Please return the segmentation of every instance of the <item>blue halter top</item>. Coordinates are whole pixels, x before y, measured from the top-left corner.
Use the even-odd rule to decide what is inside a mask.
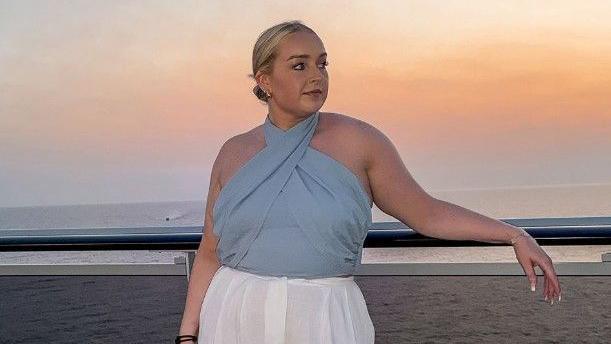
[[[214,231],[218,238],[217,255],[221,264],[240,270],[265,275],[304,278],[317,278],[352,275],[361,263],[363,243],[372,221],[370,199],[356,175],[346,167],[331,157],[309,146],[319,119],[318,111],[285,131],[274,125],[267,115],[264,125],[266,146],[240,168],[223,187],[213,207]]]

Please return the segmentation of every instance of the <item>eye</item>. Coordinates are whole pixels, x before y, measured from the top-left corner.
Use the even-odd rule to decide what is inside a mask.
[[[324,62],[320,64],[320,65],[324,66],[321,68],[325,69],[327,68],[325,67],[329,65],[328,61],[324,61]],[[305,64],[303,63],[299,63],[295,65],[292,67],[294,68]],[[304,70],[302,69],[295,69],[298,70]]]

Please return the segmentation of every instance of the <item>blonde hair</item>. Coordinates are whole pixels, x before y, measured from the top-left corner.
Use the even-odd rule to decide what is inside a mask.
[[[267,29],[260,34],[254,46],[252,56],[252,66],[253,74],[247,75],[254,79],[258,71],[271,75],[273,63],[277,55],[277,47],[280,41],[289,34],[302,31],[310,32],[316,34],[313,30],[298,20],[293,20],[277,24]],[[266,103],[269,99],[263,89],[257,84],[252,90],[256,97]]]

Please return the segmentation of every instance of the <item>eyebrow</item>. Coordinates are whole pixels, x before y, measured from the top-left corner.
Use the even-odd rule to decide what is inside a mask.
[[[302,54],[300,55],[293,55],[288,58],[287,61],[294,58],[308,58],[311,56],[307,54]],[[325,52],[318,57],[326,56],[328,54]]]

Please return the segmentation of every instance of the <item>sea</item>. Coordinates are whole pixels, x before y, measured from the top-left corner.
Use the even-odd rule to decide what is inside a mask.
[[[205,199],[185,201],[88,204],[8,207],[0,208],[0,230],[20,229],[44,229],[89,228],[203,226]],[[531,186],[505,188],[431,191],[430,194],[439,199],[456,204],[484,215],[499,219],[560,217],[611,216],[611,183],[590,184]],[[492,247],[402,248],[364,248],[362,263],[420,262],[447,262],[451,263],[474,262],[516,262],[512,246],[496,246]],[[0,264],[60,264],[121,263],[173,263],[175,257],[186,255],[183,251],[132,250],[128,251],[68,251],[0,252]],[[543,248],[554,262],[600,262],[602,253],[611,252],[611,245],[593,245],[589,246],[544,246]],[[393,217],[383,212],[374,205],[372,212],[374,222],[399,221]]]

